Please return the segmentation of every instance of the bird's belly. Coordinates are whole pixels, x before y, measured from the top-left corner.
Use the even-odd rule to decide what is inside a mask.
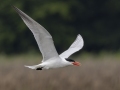
[[[65,67],[67,65],[65,65],[61,62],[48,62],[50,63],[46,63],[44,68],[47,69],[54,68]]]

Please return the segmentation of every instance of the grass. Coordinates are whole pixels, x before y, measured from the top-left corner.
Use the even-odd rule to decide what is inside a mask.
[[[77,67],[73,66],[63,68],[47,70],[39,71],[29,69],[24,67],[24,65],[32,65],[37,64],[40,62],[41,58],[38,54],[36,55],[22,55],[10,56],[0,55],[0,90],[120,90],[120,59],[118,55],[117,56],[113,54],[101,54],[97,55],[91,54],[92,55],[86,54],[84,53],[83,55],[79,56],[77,56],[75,60],[79,61],[83,64],[82,65],[81,67]]]

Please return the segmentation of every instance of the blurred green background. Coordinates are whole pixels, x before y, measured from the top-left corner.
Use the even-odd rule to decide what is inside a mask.
[[[0,3],[0,90],[120,90],[120,31],[120,0],[18,0],[1,0]],[[48,30],[53,37],[54,42],[58,53],[60,53],[66,50],[76,38],[77,34],[81,34],[84,40],[84,45],[83,49],[75,54],[71,57],[76,61],[80,61],[82,65],[81,67],[77,67],[73,66],[63,68],[47,70],[38,71],[29,69],[24,67],[24,65],[34,65],[39,63],[42,58],[40,53],[36,42],[31,32],[23,22],[19,16],[11,6],[12,5],[17,7],[27,14],[39,23]]]
[[[39,52],[36,42],[32,34],[25,24],[23,22],[21,19],[11,6],[12,5],[14,5],[23,11],[38,22],[44,27],[48,30],[53,37],[55,45],[59,53],[67,49],[70,45],[75,39],[77,35],[77,34],[81,34],[83,38],[85,43],[84,47],[81,52],[83,51],[88,52],[96,52],[107,51],[118,52],[120,49],[119,44],[120,46],[120,1],[118,0],[99,0],[101,1],[95,0],[89,0],[91,1],[85,0],[19,0],[21,1],[15,0],[2,0],[0,4],[0,53],[10,54],[19,53],[26,53],[31,51],[38,52]]]

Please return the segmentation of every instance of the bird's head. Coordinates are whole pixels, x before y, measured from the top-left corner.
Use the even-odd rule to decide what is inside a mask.
[[[68,58],[65,58],[65,60],[69,62],[71,65],[80,66],[82,65],[78,62]]]

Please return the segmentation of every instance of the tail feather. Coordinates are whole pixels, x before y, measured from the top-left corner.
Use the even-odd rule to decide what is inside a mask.
[[[41,66],[36,65],[30,66],[25,65],[25,67],[32,69],[36,69]]]

